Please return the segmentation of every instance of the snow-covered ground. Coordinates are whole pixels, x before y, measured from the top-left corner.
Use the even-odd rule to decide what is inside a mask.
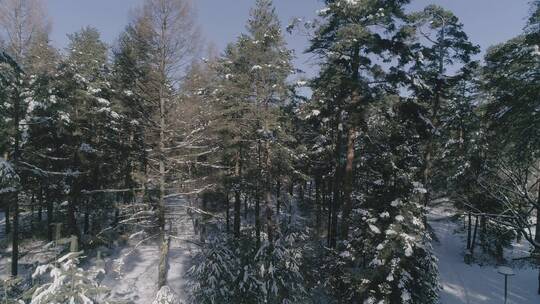
[[[504,277],[497,273],[496,266],[481,266],[473,264],[469,265],[464,263],[464,235],[455,231],[459,228],[457,223],[451,221],[449,216],[452,212],[451,206],[442,204],[430,210],[429,221],[439,240],[432,245],[439,260],[439,269],[442,288],[441,293],[441,304],[491,304],[504,303]],[[537,294],[538,270],[529,266],[510,262],[516,275],[509,278],[509,293],[508,304],[532,304],[540,303],[540,295]],[[526,242],[514,245],[514,252],[507,253],[513,255],[522,255],[523,249],[527,247]]]
[[[474,264],[468,265],[464,263],[464,236],[456,223],[450,219],[453,212],[451,204],[443,203],[431,209],[428,219],[438,239],[433,245],[436,254],[439,260],[439,268],[441,284],[441,304],[495,304],[504,302],[504,277],[497,273],[496,265],[481,265]],[[157,292],[157,276],[159,260],[159,245],[155,242],[148,242],[137,247],[127,246],[116,249],[113,254],[106,258],[106,275],[102,282],[111,289],[115,299],[122,300],[134,304],[151,304]],[[187,212],[185,200],[170,200],[167,207],[168,216],[172,224],[172,237],[169,258],[168,285],[178,296],[183,303],[187,302],[187,292],[185,274],[191,265],[192,258],[198,247],[191,242],[196,237],[192,218]],[[538,270],[523,261],[515,262],[508,258],[510,265],[517,274],[509,279],[509,304],[527,304],[540,303],[540,295],[537,296]],[[24,264],[30,266],[48,253],[42,250],[43,242],[31,242],[26,244],[24,251],[29,253],[21,259]],[[526,255],[528,248],[526,240],[504,253],[509,257]],[[0,256],[0,273],[8,275],[8,254]],[[0,226],[3,230],[4,214],[0,213]]]
[[[156,241],[136,247],[126,247],[117,252],[107,263],[106,269],[107,273],[102,283],[110,288],[115,299],[134,304],[150,304],[156,295],[159,259],[159,246]],[[168,285],[184,304],[187,299],[185,274],[191,265],[190,264],[196,246],[191,241],[195,234],[191,217],[187,214],[185,206],[186,202],[182,200],[171,200],[168,204],[168,212],[173,213],[177,220],[172,221],[172,233],[174,237],[171,240],[169,256]],[[170,219],[174,217],[169,214]]]

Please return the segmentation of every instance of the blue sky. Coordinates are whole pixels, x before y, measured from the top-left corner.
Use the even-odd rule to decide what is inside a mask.
[[[437,4],[453,11],[465,25],[465,29],[472,41],[480,45],[483,50],[494,44],[502,42],[520,33],[525,24],[529,9],[528,0],[413,0],[409,10],[418,10],[429,4]],[[91,25],[99,29],[105,42],[113,43],[128,21],[130,10],[140,4],[143,0],[46,0],[53,25],[52,39],[55,46],[65,48],[67,41],[66,34],[74,32],[87,25]],[[244,31],[250,7],[254,4],[255,0],[193,0],[196,7],[197,18],[206,41],[215,44],[220,50],[229,42],[234,41],[238,34]],[[322,2],[318,0],[274,0],[276,7],[285,27],[293,17],[313,18],[316,10],[322,6]],[[304,67],[310,59],[300,55],[306,46],[306,39],[300,35],[287,36],[290,47],[296,50],[298,57],[297,64]]]

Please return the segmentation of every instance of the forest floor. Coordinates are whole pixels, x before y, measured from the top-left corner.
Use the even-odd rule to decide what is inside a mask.
[[[105,274],[102,278],[102,283],[109,288],[114,299],[131,304],[151,304],[158,290],[157,286],[158,268],[160,256],[160,247],[157,238],[143,242],[135,238],[124,245],[113,248],[100,248],[105,262]],[[198,248],[194,243],[195,235],[193,219],[188,212],[187,201],[180,199],[171,199],[167,201],[166,216],[168,232],[171,236],[168,264],[168,285],[176,294],[181,303],[187,303],[187,289],[185,277],[186,272],[191,266],[192,256]],[[46,241],[34,239],[29,239],[21,242],[21,255],[19,272],[22,277],[29,280],[34,266],[52,261],[60,253],[46,245]],[[10,261],[10,254],[11,250],[9,244],[2,244],[8,248],[0,248],[0,280],[9,278]],[[96,250],[91,250],[85,254],[89,257],[83,261],[83,267],[87,268],[96,265]],[[4,213],[0,211],[0,241],[5,243],[7,240],[4,234],[5,218]]]
[[[430,209],[428,219],[437,239],[433,241],[433,247],[438,260],[441,288],[441,304],[489,304],[504,303],[504,277],[497,273],[496,263],[480,253],[475,256],[475,262],[469,265],[464,263],[465,243],[465,235],[462,222],[454,218],[455,211],[449,202],[440,202]],[[156,284],[159,260],[159,246],[157,242],[144,242],[137,246],[137,240],[133,239],[129,244],[115,249],[106,258],[106,274],[102,282],[110,288],[115,298],[134,304],[151,304],[157,290]],[[168,285],[177,295],[182,302],[187,302],[187,289],[185,275],[191,265],[192,257],[197,251],[195,227],[192,216],[188,213],[185,199],[169,200],[167,207],[172,237],[169,255]],[[540,295],[536,294],[538,281],[538,270],[526,260],[516,258],[528,256],[529,244],[524,240],[505,251],[506,265],[511,267],[516,275],[509,278],[509,304],[527,304],[540,303]],[[43,257],[51,255],[43,249],[44,242],[32,241],[25,243],[23,252],[30,252],[21,260],[25,265],[23,273]],[[9,272],[8,255],[5,251],[0,257],[0,277],[7,277]],[[4,223],[3,213],[0,213],[0,228]],[[94,264],[96,260],[92,259],[87,263]],[[0,234],[0,240],[6,237]]]
[[[433,242],[433,247],[439,261],[438,265],[442,290],[441,291],[441,304],[491,304],[504,303],[504,276],[497,273],[497,267],[494,262],[490,263],[482,260],[481,264],[475,263],[468,265],[464,263],[465,243],[465,236],[461,224],[452,218],[454,211],[449,203],[441,203],[431,209],[428,219],[430,224],[433,229],[438,240]],[[506,265],[514,270],[515,276],[509,277],[509,285],[508,304],[527,304],[540,303],[540,297],[537,293],[538,283],[538,270],[523,260],[514,260],[514,258],[527,256],[529,246],[525,240],[519,243],[515,243],[511,249],[505,251]]]
[[[158,242],[154,241],[142,244],[138,246],[128,246],[120,248],[107,258],[106,273],[102,283],[111,289],[113,298],[135,304],[151,304],[158,290],[157,285],[158,269],[160,254]],[[192,219],[185,207],[186,201],[178,199],[168,201],[167,206],[168,218],[171,224],[171,239],[168,262],[169,266],[167,281],[168,285],[182,303],[187,303],[187,289],[185,275],[187,271],[191,266],[192,257],[195,253],[197,246],[190,242],[195,238],[194,225]]]

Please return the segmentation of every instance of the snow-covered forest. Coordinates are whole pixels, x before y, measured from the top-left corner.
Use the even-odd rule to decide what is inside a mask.
[[[504,303],[525,304],[540,303],[540,31],[540,0],[532,0],[523,33],[505,42],[482,50],[467,34],[455,13],[435,4],[411,12],[411,0],[324,0],[315,18],[297,18],[283,25],[272,0],[254,0],[245,28],[223,51],[209,46],[202,37],[195,12],[197,0],[144,0],[130,14],[129,21],[112,46],[103,41],[97,29],[89,25],[70,35],[67,49],[57,49],[50,41],[51,21],[44,0],[0,0],[0,304],[189,304],[334,304],[419,304]],[[314,73],[305,73],[295,60],[298,55],[286,43],[288,35],[307,37],[305,52]]]

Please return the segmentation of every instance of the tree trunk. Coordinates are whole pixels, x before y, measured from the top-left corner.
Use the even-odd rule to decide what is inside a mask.
[[[270,149],[270,145],[267,140],[265,144],[266,168],[266,176],[265,199],[265,206],[266,210],[265,212],[267,228],[268,240],[271,246],[274,241],[275,225],[273,217],[272,199],[271,188],[271,184],[270,170],[271,166]]]
[[[538,187],[537,206],[538,206],[536,210],[536,217],[535,236],[535,242],[539,243],[540,245],[540,179],[536,181],[538,182]]]
[[[13,223],[12,246],[12,254],[11,273],[12,277],[16,277],[18,273],[19,244],[19,190],[17,189],[14,194],[13,209]],[[17,94],[16,98],[14,98],[14,120],[13,120],[15,131],[13,161],[15,168],[18,168],[18,163],[20,155],[19,145],[21,137],[19,112],[20,110],[20,94]]]
[[[280,200],[281,186],[281,181],[279,180],[277,181],[276,190],[276,214],[279,218],[281,202]]]
[[[291,203],[294,198],[294,182],[291,177],[291,179],[289,187],[289,192]]]
[[[257,251],[260,246],[261,240],[261,227],[260,208],[260,196],[258,193],[256,198],[255,213],[255,218],[256,238],[256,249]]]
[[[31,208],[30,218],[30,222],[31,230],[35,229],[34,228],[34,222],[35,204],[36,200],[35,199],[35,193],[32,191],[30,206]]]
[[[474,248],[475,248],[477,232],[479,224],[479,217],[477,214],[475,221],[475,223],[473,235],[471,243],[471,249],[470,247],[471,257],[474,253]]]
[[[331,196],[330,195],[332,194],[333,186],[330,184],[333,184],[333,179],[332,179],[332,183],[329,179],[327,187],[328,189],[327,206],[328,211],[327,224],[327,244],[329,247],[331,242],[332,226],[333,203]]]
[[[540,268],[539,266],[538,273],[538,293],[540,296]]]
[[[239,190],[235,190],[235,194],[234,213],[234,233],[235,237],[240,237],[241,216],[241,203],[240,192]]]
[[[247,222],[248,214],[248,207],[249,199],[248,195],[244,195],[244,201],[243,199],[244,205],[244,218]]]
[[[47,222],[47,237],[49,242],[53,241],[53,229],[52,225],[53,221],[53,202],[51,196],[50,190],[46,184],[45,193],[46,206]]]
[[[75,204],[71,202],[71,203],[68,204],[68,233],[71,235],[79,236],[79,230],[77,226],[76,213]]]
[[[342,170],[341,161],[341,147],[342,143],[341,132],[337,129],[337,136],[335,152],[335,168],[333,184],[333,196],[331,208],[331,212],[329,229],[329,233],[328,246],[331,248],[335,248],[337,244],[337,236],[338,218],[338,214],[341,203],[340,204],[341,194],[341,185],[342,179],[341,168]]]
[[[5,214],[5,234],[8,238],[11,232],[10,209],[10,199],[7,194],[6,197],[6,201],[7,199],[5,210],[4,208]]]
[[[432,162],[432,151],[431,143],[428,143],[427,152],[426,150],[425,157],[425,166],[423,172],[423,184],[426,190],[426,192],[424,195],[424,207],[427,208],[431,199],[430,185],[430,181]],[[428,220],[426,219],[428,218],[424,217],[424,221]]]
[[[230,231],[230,205],[229,196],[229,192],[227,192],[226,197],[226,232],[229,233]]]
[[[67,231],[69,235],[74,235],[80,238],[79,230],[77,226],[76,211],[77,206],[80,204],[81,190],[81,181],[79,176],[75,175],[72,179],[68,202],[67,211]],[[73,156],[73,161],[75,169],[81,167],[81,160],[77,151]]]
[[[237,183],[235,191],[234,214],[234,234],[236,238],[240,237],[241,215],[241,209],[240,186],[241,171],[240,156],[240,152],[237,152],[235,168],[235,176],[237,179]]]
[[[471,243],[472,225],[472,215],[470,211],[468,214],[468,220],[467,237],[467,249],[470,249],[471,247]]]
[[[353,169],[355,154],[356,128],[351,127],[348,132],[347,151],[345,172],[344,181],[344,201],[342,219],[342,223],[341,236],[343,240],[348,239],[349,227],[349,220],[352,209],[352,199],[353,177]]]
[[[317,237],[319,237],[321,232],[322,226],[322,216],[323,208],[321,198],[321,177],[317,175],[315,178],[315,205],[317,209],[316,214],[315,225],[316,233]]]
[[[90,198],[89,198],[86,200],[84,217],[83,230],[83,234],[87,235],[89,231],[90,213],[90,206],[89,202]]]
[[[40,182],[39,192],[39,196],[38,201],[39,204],[38,209],[38,223],[41,223],[43,219],[42,217],[43,213],[42,214],[43,206],[43,201],[44,203],[43,196],[43,186]]]
[[[167,285],[168,264],[168,256],[170,244],[170,237],[165,235],[163,232],[161,241],[161,245],[158,276],[158,291],[162,287]]]
[[[206,240],[207,228],[207,224],[210,219],[208,215],[208,199],[203,196],[202,201],[202,208],[203,212],[201,220],[201,222],[200,241],[204,244]]]
[[[14,193],[13,216],[13,224],[12,247],[12,256],[11,273],[12,277],[16,277],[18,274],[18,269],[19,247],[19,208],[18,195],[19,197],[18,191]]]

